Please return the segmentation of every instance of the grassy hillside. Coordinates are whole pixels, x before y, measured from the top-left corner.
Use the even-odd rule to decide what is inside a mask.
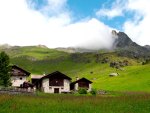
[[[121,57],[117,56],[115,52],[111,52],[105,53],[101,51],[96,53],[68,53],[51,49],[44,47],[33,46],[21,47],[15,46],[17,47],[6,48],[2,48],[0,49],[6,51],[9,55],[11,59],[11,64],[15,64],[29,71],[33,74],[41,74],[45,73],[47,74],[52,72],[58,70],[66,74],[75,80],[76,77],[85,77],[93,81],[93,87],[97,89],[109,90],[120,91],[150,91],[150,65],[141,65],[138,61],[137,59],[132,59],[125,57]],[[109,66],[109,63],[102,63],[103,58],[108,58],[110,62],[115,61],[119,61],[128,60],[129,64],[129,66],[122,68],[125,70],[117,70]],[[109,77],[109,74],[115,72],[119,73],[119,76],[115,77]]]

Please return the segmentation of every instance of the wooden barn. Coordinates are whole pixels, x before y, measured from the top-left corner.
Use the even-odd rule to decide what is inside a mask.
[[[77,78],[77,80],[71,83],[70,86],[71,90],[77,91],[79,88],[84,88],[88,90],[86,91],[91,91],[92,85],[92,81],[89,80],[85,78],[80,78],[82,79]]]
[[[11,68],[11,73],[10,71],[11,75],[11,80],[12,86],[16,87],[20,87],[23,83],[27,81],[27,76],[28,78],[30,74],[31,73],[23,69],[22,68],[15,65],[14,64]]]

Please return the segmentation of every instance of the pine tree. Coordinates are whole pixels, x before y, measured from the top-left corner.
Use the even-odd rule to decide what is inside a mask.
[[[10,85],[10,74],[9,73],[10,69],[9,65],[10,61],[9,62],[9,57],[5,52],[1,52],[0,55],[0,85],[2,85],[6,87]]]

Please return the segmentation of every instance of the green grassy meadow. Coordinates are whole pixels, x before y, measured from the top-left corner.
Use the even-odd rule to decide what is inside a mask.
[[[81,77],[85,77],[93,81],[93,88],[99,90],[99,89],[111,91],[143,91],[150,92],[150,64],[145,65],[141,65],[141,59],[134,59],[126,57],[122,57],[118,56],[115,52],[112,52],[104,53],[104,51],[100,51],[96,53],[69,53],[52,49],[35,46],[30,46],[20,47],[16,46],[18,47],[13,47],[8,49],[4,49],[9,56],[10,56],[11,64],[14,64],[19,66],[30,72],[32,73],[30,74],[48,74],[55,71],[60,71],[65,74],[72,78],[73,82],[77,76],[81,78]],[[129,62],[129,66],[123,67],[123,70],[117,70],[109,66],[109,63],[101,63],[102,59],[107,57],[110,59],[110,63],[112,61],[119,61],[128,60]],[[111,73],[117,73],[115,72],[119,73],[119,76],[115,77],[109,77],[110,72]],[[98,63],[96,55],[99,54]]]
[[[1,94],[0,97],[0,113],[149,113],[150,111],[150,94],[146,93],[135,94],[134,92],[133,94],[127,93],[129,94],[125,94],[118,96],[82,96],[68,95],[70,94],[62,95],[64,94],[56,95],[49,94],[31,95],[7,95]]]

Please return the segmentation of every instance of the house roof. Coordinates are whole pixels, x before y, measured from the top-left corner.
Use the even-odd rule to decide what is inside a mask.
[[[45,75],[31,75],[31,79],[40,79]]]
[[[62,78],[66,79],[71,80],[71,78],[64,74],[58,71],[56,71],[54,72],[42,77],[41,79],[48,78]]]
[[[77,83],[81,81],[85,81],[89,83],[93,83],[93,82],[83,77],[84,78],[82,78],[71,83],[72,84],[73,84]]]
[[[31,73],[23,69],[22,68],[15,65],[11,66],[12,69],[16,69],[20,70],[26,74],[28,77]]]

